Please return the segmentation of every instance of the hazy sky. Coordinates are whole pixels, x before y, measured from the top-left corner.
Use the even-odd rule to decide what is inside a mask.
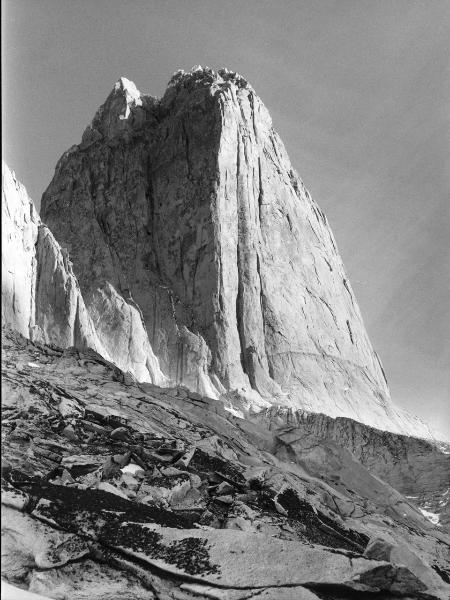
[[[175,69],[189,69],[196,64],[234,69],[246,77],[267,105],[296,170],[329,218],[373,344],[382,358],[394,400],[450,436],[450,4],[447,0],[270,0],[201,0],[3,0],[3,155],[38,205],[62,151],[80,141],[83,130],[120,75],[133,80],[141,91],[160,96]]]

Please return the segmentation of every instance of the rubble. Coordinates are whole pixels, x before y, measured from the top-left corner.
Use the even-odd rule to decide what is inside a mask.
[[[326,463],[317,463],[298,453],[297,461],[284,460],[284,452],[267,453],[267,438],[281,439],[256,425],[248,438],[243,421],[229,414],[217,422],[217,413],[205,411],[200,424],[186,396],[181,404],[173,402],[171,395],[144,393],[135,382],[122,397],[123,384],[108,367],[92,380],[82,352],[71,356],[46,352],[46,346],[37,346],[14,333],[4,332],[4,364],[22,365],[32,360],[41,367],[26,372],[18,380],[8,366],[3,377],[6,422],[14,425],[15,436],[4,430],[3,501],[9,520],[4,535],[9,535],[4,574],[12,584],[56,598],[59,590],[70,595],[77,579],[83,588],[83,570],[90,564],[93,580],[105,586],[104,574],[110,572],[110,586],[124,594],[125,581],[134,581],[130,589],[165,589],[159,597],[170,599],[196,597],[243,598],[242,586],[266,598],[334,597],[330,590],[339,589],[340,598],[354,598],[356,593],[383,593],[385,597],[446,598],[449,539],[442,529],[433,527],[416,509],[404,515],[408,501],[380,480],[374,481],[364,467],[351,463],[355,477],[345,476],[346,490]],[[56,535],[60,537],[57,568],[49,565],[45,573],[27,559],[15,559],[31,541],[17,542],[19,533],[26,531],[45,548]],[[60,419],[59,397],[71,396],[84,408],[81,389],[89,390],[90,407],[96,397],[106,403],[101,425],[99,409],[74,411],[53,430],[52,418]],[[104,416],[127,411],[126,439],[111,439],[112,426]],[[68,441],[63,432],[70,422],[78,441]],[[339,460],[342,468],[347,464],[343,448]]]

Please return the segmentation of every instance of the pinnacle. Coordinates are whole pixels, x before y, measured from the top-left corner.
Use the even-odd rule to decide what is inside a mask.
[[[127,97],[127,101],[138,101],[141,96],[140,92],[132,81],[124,77],[120,77],[114,86],[114,92],[124,92]]]

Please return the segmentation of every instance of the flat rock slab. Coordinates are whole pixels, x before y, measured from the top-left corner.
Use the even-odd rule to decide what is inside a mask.
[[[245,600],[250,599],[256,596],[258,600],[318,600],[319,597],[311,591],[303,587],[298,586],[288,587],[267,588],[262,590],[258,589],[245,590],[241,589],[224,589],[195,583],[193,584],[188,583],[180,586],[181,590],[188,592],[197,598],[204,598],[210,600]]]
[[[425,590],[426,586],[405,568],[364,558],[352,558],[347,554],[299,542],[286,541],[258,534],[227,530],[195,529],[180,529],[164,526],[168,521],[169,513],[162,510],[162,525],[156,509],[148,512],[152,522],[146,522],[143,512],[137,520],[138,513],[131,504],[115,496],[104,493],[95,498],[90,490],[55,490],[56,486],[49,486],[45,493],[47,497],[40,500],[32,514],[65,529],[84,535],[176,576],[188,577],[194,580],[230,588],[258,588],[312,584],[343,585],[369,591],[392,591],[396,593],[409,593]],[[77,503],[69,503],[69,494],[78,499]],[[65,492],[64,500],[58,495]],[[52,500],[47,498],[56,492]],[[98,506],[92,503],[96,499]]]
[[[2,579],[1,586],[1,596],[2,600],[52,600],[47,596],[42,596],[44,595],[34,593],[12,585]]]
[[[238,588],[252,587],[256,588],[311,584],[344,585],[367,591],[390,591],[402,593],[415,593],[427,588],[407,569],[382,562],[356,558],[300,543],[281,540],[258,534],[225,530],[178,530],[162,528],[150,525],[123,523],[114,535],[114,546],[128,553],[176,575],[191,576],[212,584]]]
[[[62,566],[70,562],[79,560],[89,554],[89,548],[86,542],[75,535],[57,530],[25,514],[7,506],[2,506],[2,571],[4,576],[15,577],[20,577],[27,571],[30,566],[46,569]]]

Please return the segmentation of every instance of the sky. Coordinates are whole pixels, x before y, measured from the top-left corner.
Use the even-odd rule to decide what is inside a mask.
[[[38,205],[61,154],[80,139],[83,131],[120,76],[133,80],[141,91],[160,97],[173,72],[200,64],[215,68],[227,67],[245,76],[268,108],[296,170],[329,219],[373,345],[381,357],[395,403],[416,414],[450,438],[450,4],[444,0],[94,0],[2,0],[2,155]]]

